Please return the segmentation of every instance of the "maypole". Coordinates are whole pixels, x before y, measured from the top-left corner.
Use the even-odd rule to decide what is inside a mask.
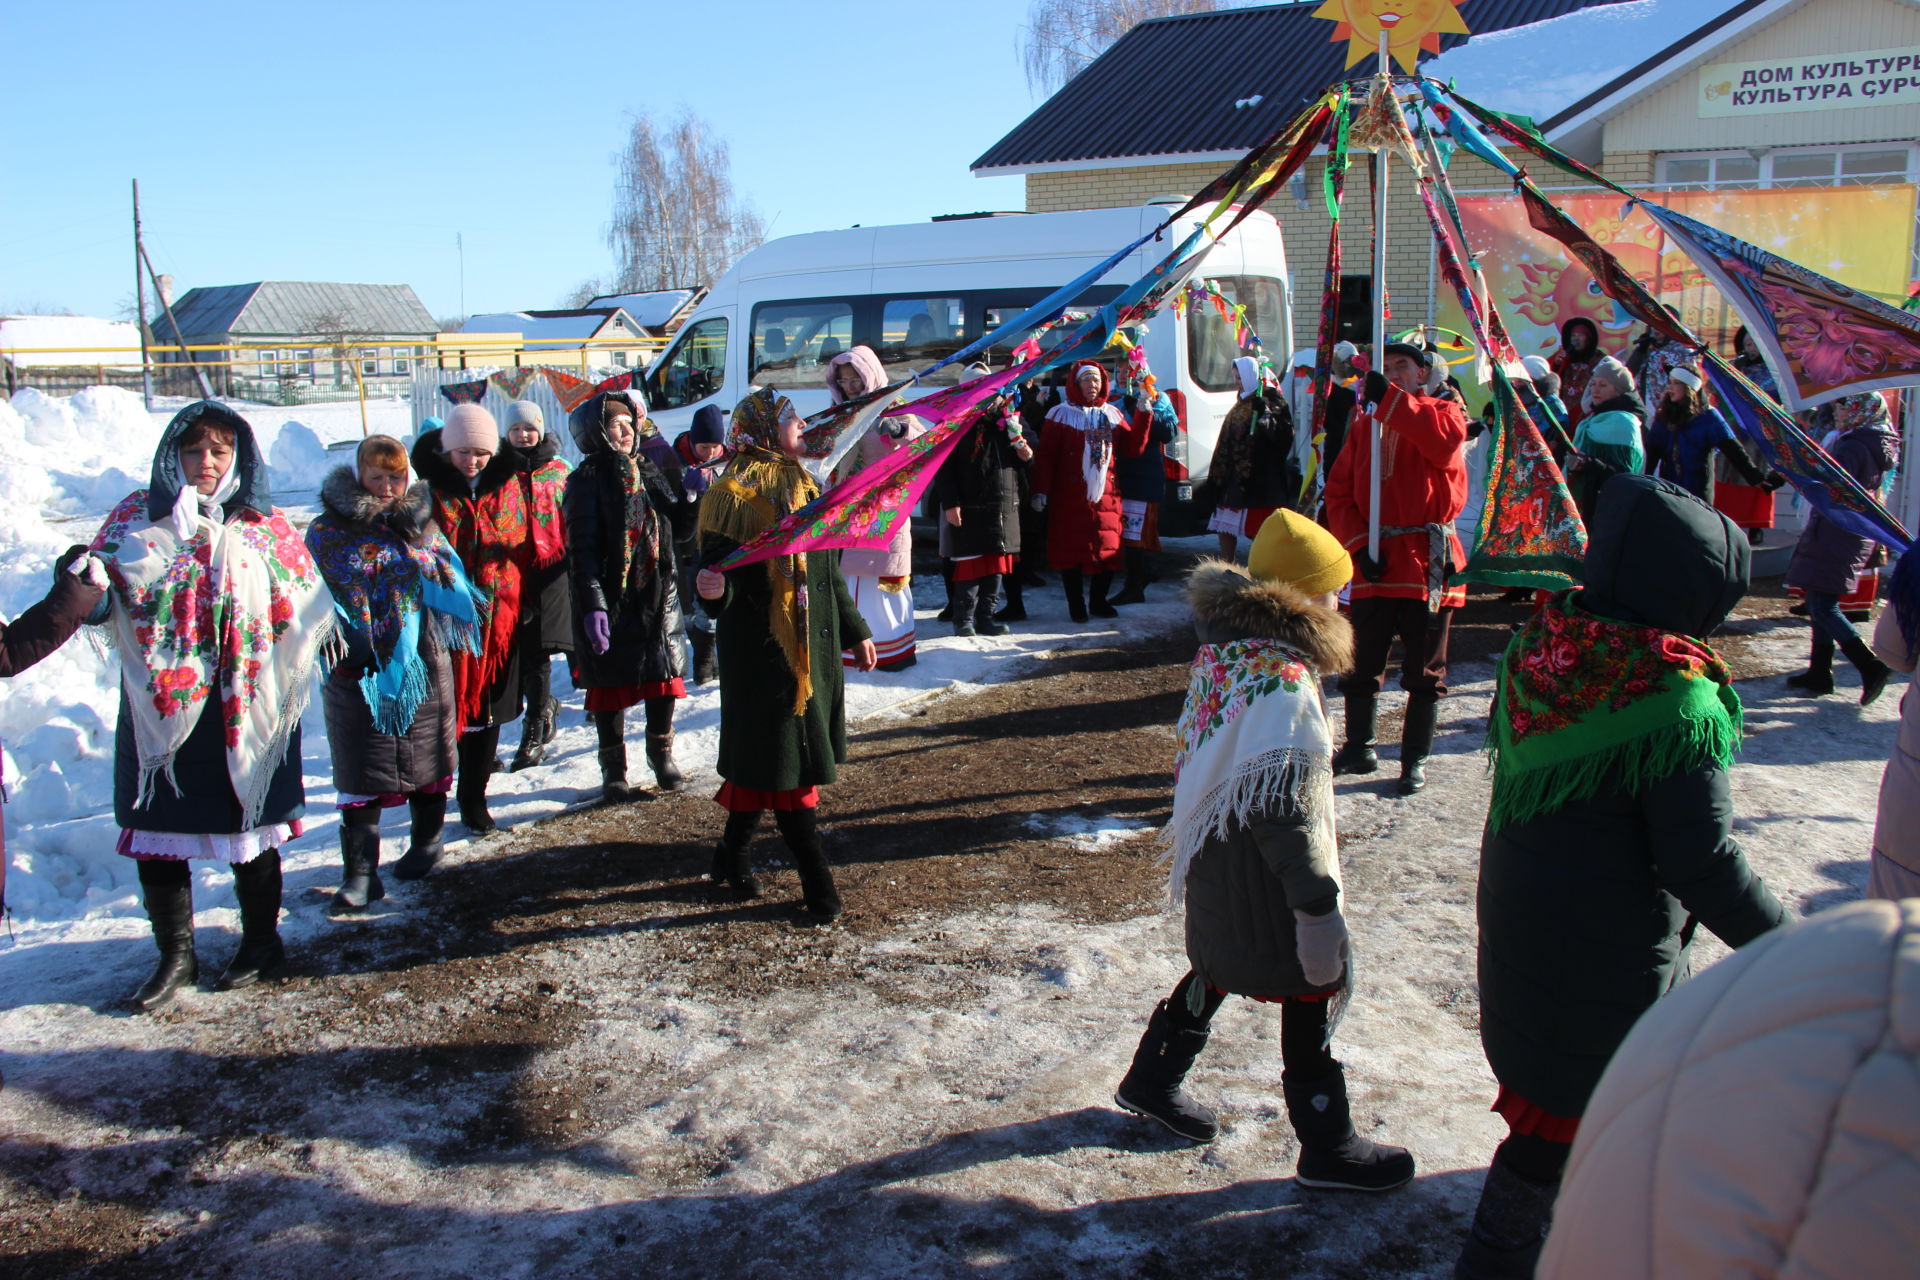
[[[1374,264],[1372,366],[1383,375],[1387,326],[1387,229],[1390,150],[1383,139],[1374,152]],[[1384,431],[1378,404],[1371,419],[1368,519],[1368,558],[1376,564],[1380,564],[1380,498]],[[1373,92],[1392,95],[1389,42],[1391,27],[1399,21],[1398,15],[1381,15],[1378,45],[1378,68]]]
[[[1377,69],[1365,113],[1383,126],[1399,108],[1393,99],[1392,61],[1397,59],[1408,74],[1416,71],[1420,51],[1439,52],[1440,33],[1469,33],[1456,8],[1463,0],[1415,7],[1419,17],[1411,21],[1398,12],[1378,12],[1382,6],[1359,0],[1325,0],[1313,16],[1335,20],[1332,42],[1348,41],[1346,65],[1351,69],[1370,53],[1377,54]],[[1404,125],[1394,128],[1374,127],[1374,287],[1372,367],[1383,375],[1387,329],[1387,241],[1389,152],[1395,134],[1405,134]],[[1377,563],[1380,556],[1380,496],[1383,429],[1376,406],[1371,433],[1371,464],[1368,483],[1368,556]]]

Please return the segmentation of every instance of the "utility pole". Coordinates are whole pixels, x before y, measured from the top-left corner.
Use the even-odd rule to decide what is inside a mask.
[[[145,303],[145,280],[142,268],[141,222],[139,201],[138,182],[136,178],[132,182],[132,206],[135,254],[136,296],[136,326],[140,337],[142,382],[144,404],[147,411],[153,411],[153,388],[147,338]]]

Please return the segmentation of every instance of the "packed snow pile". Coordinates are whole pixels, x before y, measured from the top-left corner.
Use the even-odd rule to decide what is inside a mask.
[[[277,495],[317,489],[335,462],[329,455],[325,445],[312,428],[297,420],[290,420],[281,427],[268,454],[273,491]]]

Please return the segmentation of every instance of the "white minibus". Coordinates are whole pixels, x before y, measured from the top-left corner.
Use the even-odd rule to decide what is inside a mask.
[[[800,234],[770,241],[751,251],[719,279],[646,374],[644,389],[653,419],[669,439],[683,433],[698,408],[712,402],[726,412],[754,386],[776,386],[805,414],[825,408],[824,365],[856,343],[874,348],[893,378],[921,370],[1005,322],[1164,220],[1175,203],[1098,210],[951,217],[925,223]],[[1191,495],[1187,476],[1204,477],[1221,421],[1236,399],[1234,332],[1211,306],[1193,306],[1180,322],[1167,307],[1150,320],[1144,342],[1151,370],[1182,418],[1182,435],[1168,450],[1181,499]],[[1281,231],[1273,216],[1257,210],[1212,248],[1196,275],[1247,307],[1246,317],[1277,366],[1291,353],[1291,289]],[[1091,308],[1110,300],[1161,258],[1200,220],[1191,215],[1132,253],[1075,301]],[[915,394],[962,380],[957,363],[935,373]],[[994,367],[1004,368],[1013,342],[989,352]],[[1176,509],[1162,515],[1171,533],[1184,523]]]

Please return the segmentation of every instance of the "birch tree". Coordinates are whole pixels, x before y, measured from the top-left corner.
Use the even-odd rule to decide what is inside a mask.
[[[1022,61],[1030,88],[1049,95],[1063,85],[1133,27],[1148,19],[1213,10],[1223,6],[1214,0],[1032,0],[1022,40]]]
[[[685,109],[676,119],[661,126],[647,113],[635,116],[620,162],[607,241],[615,257],[616,277],[612,292],[633,292],[710,284],[743,253],[764,241],[764,225],[750,204],[737,196],[732,186],[728,146],[696,115]]]

